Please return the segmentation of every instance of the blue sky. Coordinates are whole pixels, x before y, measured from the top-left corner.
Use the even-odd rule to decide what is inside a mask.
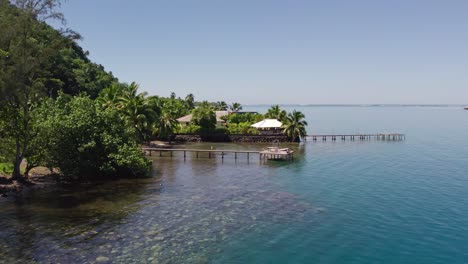
[[[122,81],[140,83],[141,89],[153,94],[168,96],[172,91],[182,97],[193,92],[197,100],[223,101],[238,101],[244,104],[368,104],[372,103],[459,104],[468,103],[468,0],[431,1],[401,0],[306,1],[286,0],[282,1],[242,0],[229,1],[181,0],[150,1],[144,0],[125,1],[117,0],[67,0],[61,8],[68,22],[67,26],[79,32],[85,38],[79,43],[89,52],[92,60],[103,65]]]

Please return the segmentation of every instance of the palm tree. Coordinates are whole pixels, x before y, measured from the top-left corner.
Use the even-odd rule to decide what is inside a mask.
[[[206,101],[204,101],[196,108],[192,111],[193,116],[192,117],[192,121],[197,125],[201,127],[201,131],[205,133],[209,132],[215,129],[216,125],[216,115],[214,111],[213,111],[210,103]]]
[[[123,92],[122,96],[120,96],[117,104],[117,108],[120,109],[124,117],[124,120],[132,127],[136,130],[137,136],[139,141],[142,142],[148,139],[151,135],[151,125],[155,122],[156,114],[149,103],[149,100],[146,99],[147,94],[146,92],[138,93],[139,86],[134,81],[130,85],[126,86]]]
[[[242,105],[239,103],[236,102],[232,103],[229,107],[229,109],[233,112],[237,112],[241,110],[242,110]]]
[[[280,121],[284,121],[286,117],[287,114],[286,111],[281,109],[279,105],[273,105],[268,111],[265,115],[265,117],[279,120]]]
[[[99,95],[96,99],[96,103],[101,107],[105,109],[106,108],[117,106],[121,96],[123,95],[123,91],[124,87],[121,84],[115,83],[108,87],[103,89],[99,94]]]
[[[228,108],[228,104],[227,106],[226,102],[222,101],[218,101],[217,103],[216,101],[215,108],[216,110],[221,111],[226,111]]]
[[[174,134],[174,130],[176,129],[179,124],[177,120],[168,112],[164,111],[160,114],[159,118],[158,127],[159,134],[158,132],[158,137],[162,139],[168,139],[170,140],[172,135]]]
[[[194,109],[195,105],[194,95],[192,93],[188,94],[185,98],[185,103],[188,109],[190,110]]]
[[[282,128],[284,129],[284,132],[289,139],[294,142],[300,142],[301,138],[305,138],[307,134],[306,130],[307,122],[304,120],[305,116],[302,112],[294,110],[293,112],[288,114],[284,121]]]

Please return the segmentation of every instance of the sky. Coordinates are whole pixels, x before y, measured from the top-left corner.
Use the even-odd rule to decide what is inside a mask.
[[[123,82],[138,82],[142,90],[152,95],[169,96],[172,91],[182,98],[192,92],[197,100],[237,102],[246,104],[468,104],[468,0],[391,0],[341,0],[302,1],[298,0],[234,0],[153,0],[68,0],[60,7],[67,21],[67,26],[84,36],[79,44],[90,53],[90,58],[95,62],[101,64]]]

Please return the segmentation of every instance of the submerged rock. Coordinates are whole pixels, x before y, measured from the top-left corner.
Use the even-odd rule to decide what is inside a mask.
[[[107,262],[110,260],[108,257],[102,256],[98,256],[96,259],[96,261],[100,263]]]

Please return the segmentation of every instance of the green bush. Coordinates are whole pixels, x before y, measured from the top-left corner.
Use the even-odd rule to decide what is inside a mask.
[[[248,122],[247,123],[253,124],[260,121],[264,119],[264,116],[261,114],[255,114],[249,113],[241,114],[235,113],[228,116],[227,117],[227,121],[229,124],[236,123],[236,124]]]
[[[0,174],[11,174],[13,170],[13,164],[9,163],[0,163]]]
[[[241,123],[229,123],[227,127],[229,135],[230,134],[258,134],[258,130],[255,128],[251,127],[251,123],[249,122],[243,122]]]
[[[137,146],[134,128],[126,127],[116,111],[110,108],[105,110],[99,108],[89,97],[80,97],[68,98],[60,95],[56,100],[49,99],[42,104],[35,114],[37,135],[32,142],[31,151],[27,154],[28,163],[50,167],[57,167],[66,176],[82,178],[89,178],[107,176],[140,176],[149,172],[151,162],[144,157],[144,153]]]
[[[188,125],[190,126],[185,126],[180,128],[178,132],[178,133],[187,134],[199,134],[201,129],[201,127],[197,125]]]
[[[225,127],[217,127],[216,129],[215,127],[214,134],[228,134],[229,132],[227,128]]]

